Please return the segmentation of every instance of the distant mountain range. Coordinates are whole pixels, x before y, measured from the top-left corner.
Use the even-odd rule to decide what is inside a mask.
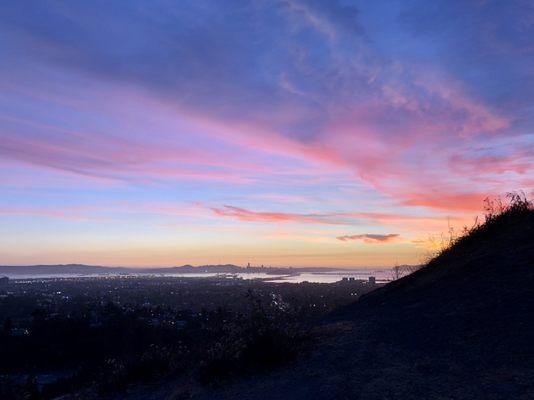
[[[58,265],[41,265],[19,266],[0,266],[0,275],[27,275],[82,274],[127,274],[131,273],[152,274],[179,273],[199,273],[203,272],[210,273],[229,273],[242,272],[244,269],[235,265],[217,265],[193,266],[189,265],[160,268],[142,268],[120,267],[97,266],[78,264],[62,264]]]
[[[50,275],[67,274],[82,275],[105,274],[160,274],[183,273],[241,273],[246,272],[257,273],[261,272],[273,275],[281,275],[296,274],[306,272],[326,272],[340,270],[335,268],[320,268],[316,267],[304,268],[259,267],[241,267],[232,264],[195,266],[189,265],[169,267],[147,268],[119,267],[97,266],[78,264],[62,264],[58,265],[41,265],[19,266],[0,266],[0,276],[7,275],[11,276],[22,275]]]

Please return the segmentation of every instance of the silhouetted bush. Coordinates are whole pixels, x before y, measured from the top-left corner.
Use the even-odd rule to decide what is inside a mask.
[[[252,310],[246,317],[241,317],[235,323],[226,325],[219,340],[215,341],[206,353],[207,358],[202,360],[198,373],[199,380],[206,384],[216,385],[222,381],[235,377],[263,371],[288,363],[303,349],[307,336],[295,315],[274,302],[265,305],[263,299],[250,291],[247,295],[250,302]]]

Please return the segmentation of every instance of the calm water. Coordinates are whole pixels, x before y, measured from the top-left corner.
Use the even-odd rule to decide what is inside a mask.
[[[388,269],[375,269],[373,270],[365,269],[359,270],[337,271],[310,273],[302,273],[298,275],[272,279],[271,282],[283,282],[300,283],[306,281],[316,283],[332,283],[340,281],[344,277],[351,277],[358,279],[368,280],[369,277],[374,276],[378,282],[390,281],[391,277],[391,271]]]
[[[41,275],[11,274],[6,275],[11,279],[36,279],[59,278],[78,278],[101,277],[132,276],[184,277],[207,278],[219,277],[248,279],[246,280],[259,279],[268,280],[271,282],[284,283],[282,282],[295,283],[307,282],[318,283],[332,283],[340,281],[344,277],[350,277],[367,280],[370,276],[374,276],[378,282],[387,281],[391,279],[391,271],[388,269],[352,269],[350,270],[345,270],[322,272],[307,272],[296,275],[272,275],[264,273],[245,273],[227,274],[205,273],[180,273],[158,274],[135,273],[121,274],[45,274]]]

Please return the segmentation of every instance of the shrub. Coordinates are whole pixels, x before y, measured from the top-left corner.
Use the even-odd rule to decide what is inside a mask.
[[[261,297],[249,291],[247,295],[252,309],[250,313],[238,319],[237,323],[228,324],[224,327],[221,338],[214,342],[207,352],[198,371],[198,378],[203,384],[218,385],[223,381],[239,376],[271,369],[289,362],[302,350],[307,337],[294,315],[283,308],[278,307],[276,303],[270,303],[266,305]]]

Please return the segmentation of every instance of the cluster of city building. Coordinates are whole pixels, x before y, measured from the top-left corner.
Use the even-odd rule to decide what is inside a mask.
[[[357,279],[354,277],[343,277],[341,281],[341,283],[363,284],[365,284],[375,286],[376,284],[376,277],[372,276],[371,276],[367,278],[369,279],[367,280],[361,279]]]

